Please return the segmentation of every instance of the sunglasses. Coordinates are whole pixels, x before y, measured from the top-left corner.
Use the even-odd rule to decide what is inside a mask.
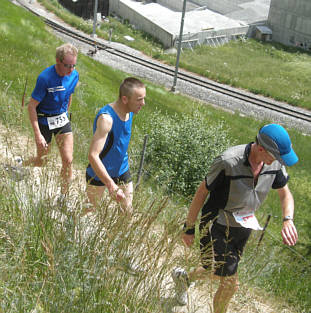
[[[63,64],[65,68],[71,68],[69,69],[74,68],[76,67],[76,64],[67,64],[62,62],[62,64]]]

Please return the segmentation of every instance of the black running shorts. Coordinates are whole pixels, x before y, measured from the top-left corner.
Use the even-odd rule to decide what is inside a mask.
[[[51,130],[49,129],[48,125],[40,124],[39,122],[39,128],[41,133],[45,139],[48,144],[50,143],[52,139],[52,135],[63,134],[72,132],[71,124],[69,121],[67,124],[62,127]]]
[[[202,225],[200,225],[201,234],[200,245],[202,264],[205,269],[210,269],[213,261],[214,263],[214,274],[218,276],[233,276],[237,271],[238,265],[247,241],[251,233],[251,229],[240,227],[230,227],[221,225],[216,222],[212,223],[211,231]],[[215,258],[211,259],[212,254]]]
[[[113,180],[117,185],[130,183],[132,180],[130,170],[128,170],[120,176],[118,177],[112,177]],[[89,176],[87,172],[86,173],[86,180],[88,184],[95,186],[104,186],[106,185],[99,180],[95,180],[93,177]]]

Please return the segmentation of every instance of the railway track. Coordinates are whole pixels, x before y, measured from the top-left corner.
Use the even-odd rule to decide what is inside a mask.
[[[311,123],[311,112],[297,108],[292,108],[285,104],[277,103],[268,99],[264,99],[251,94],[218,84],[200,77],[179,71],[178,75],[178,79],[204,88],[208,91],[209,90],[252,104],[258,107],[267,109],[305,122]],[[146,59],[138,57],[123,51],[113,48],[109,45],[96,41],[96,39],[91,38],[86,35],[82,35],[72,30],[58,24],[46,18],[41,16],[47,25],[56,31],[62,33],[75,39],[95,47],[96,46],[98,50],[105,50],[105,52],[119,57],[161,73],[174,77],[175,73],[175,69],[171,67],[150,61]],[[40,15],[26,6],[22,5],[33,13],[39,16]]]

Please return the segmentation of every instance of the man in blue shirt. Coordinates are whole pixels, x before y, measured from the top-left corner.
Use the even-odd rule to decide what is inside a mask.
[[[93,130],[94,135],[89,150],[89,165],[86,170],[87,190],[88,197],[93,206],[97,207],[103,195],[105,188],[107,188],[112,198],[119,202],[124,213],[132,213],[132,202],[133,186],[128,161],[128,155],[127,151],[130,140],[133,115],[139,112],[141,108],[145,105],[144,98],[145,100],[146,90],[144,84],[139,80],[133,77],[128,77],[121,84],[119,90],[119,97],[116,101],[101,108],[95,118]]]
[[[46,161],[46,156],[50,150],[52,136],[54,135],[59,149],[62,161],[61,176],[62,182],[61,191],[63,199],[68,192],[69,185],[72,175],[73,147],[73,136],[70,122],[68,117],[68,113],[72,100],[72,96],[79,79],[79,75],[75,68],[77,60],[78,50],[72,44],[64,44],[56,49],[56,64],[47,68],[38,76],[36,85],[32,93],[28,107],[29,117],[34,133],[37,151],[37,155],[24,162],[25,167],[28,165],[42,167]]]

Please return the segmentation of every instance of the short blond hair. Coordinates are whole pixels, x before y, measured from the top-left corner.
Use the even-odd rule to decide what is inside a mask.
[[[70,55],[77,56],[78,54],[78,49],[76,47],[69,43],[66,43],[56,48],[56,58],[61,61],[63,61],[64,57],[69,54]]]

